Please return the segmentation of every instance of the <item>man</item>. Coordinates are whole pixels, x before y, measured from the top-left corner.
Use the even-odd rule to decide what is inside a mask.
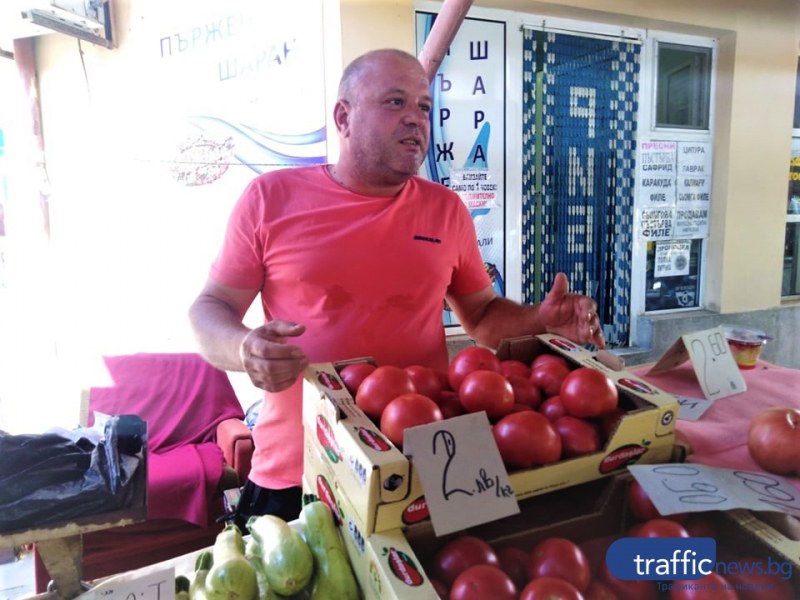
[[[252,470],[240,502],[239,525],[251,514],[274,513],[290,521],[299,514],[302,469],[301,372],[310,363],[372,355],[378,363],[403,367],[415,363],[446,370],[448,358],[442,319],[443,299],[447,301],[468,334],[480,343],[494,348],[502,338],[546,332],[558,333],[579,342],[605,346],[593,299],[568,293],[566,277],[559,273],[547,298],[539,306],[523,306],[496,295],[483,266],[471,217],[456,193],[416,176],[428,148],[432,100],[426,75],[415,56],[396,50],[377,50],[354,60],[343,73],[333,117],[341,141],[339,160],[333,165],[281,170],[258,176],[248,187],[233,210],[223,246],[211,270],[209,280],[189,311],[202,354],[215,366],[230,371],[246,371],[254,385],[267,391],[254,433],[256,447]],[[265,324],[250,331],[241,321],[245,313],[260,292]]]

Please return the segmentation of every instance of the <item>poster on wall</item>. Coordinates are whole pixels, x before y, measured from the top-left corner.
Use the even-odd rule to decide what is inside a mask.
[[[144,127],[147,132],[150,157],[163,162],[176,182],[187,187],[208,186],[234,177],[238,195],[244,182],[261,173],[278,168],[324,163],[326,159],[326,114],[324,100],[324,59],[321,0],[302,0],[280,4],[243,0],[199,5],[185,0],[163,4],[150,1],[135,4],[141,18],[131,18],[130,46],[143,46],[138,53],[141,69],[146,71],[157,93],[141,97],[142,106],[151,105]]]
[[[640,143],[637,167],[637,183],[639,192],[638,228],[640,239],[645,241],[662,240],[682,240],[700,239],[708,237],[711,190],[711,148],[708,142],[684,142],[657,140],[645,140]]]
[[[283,3],[248,0],[213,2],[138,0],[129,5],[119,48],[86,62],[86,88],[75,95],[91,99],[91,118],[79,126],[96,135],[75,138],[75,145],[94,140],[84,153],[93,155],[91,179],[76,169],[72,185],[74,201],[58,213],[60,231],[77,232],[63,242],[71,251],[70,262],[84,266],[85,273],[101,270],[105,276],[82,282],[81,311],[112,315],[115,327],[98,328],[88,343],[122,353],[141,347],[184,347],[193,341],[186,314],[218,251],[232,207],[250,182],[260,174],[277,169],[326,163],[327,158],[323,0],[295,0]],[[148,314],[147,326],[126,317],[133,314]],[[127,289],[127,293],[109,298],[108,290]],[[103,226],[87,228],[87,214]],[[129,265],[123,270],[105,265]],[[260,321],[254,314],[249,325]]]
[[[506,91],[505,68],[505,22],[465,18],[431,84],[433,100],[431,142],[421,174],[431,180],[444,184],[459,194],[472,216],[485,266],[498,293],[505,296],[505,113]],[[416,12],[416,45],[418,54],[422,49],[437,15],[425,12]],[[457,325],[454,315],[447,307],[444,312],[444,325]]]

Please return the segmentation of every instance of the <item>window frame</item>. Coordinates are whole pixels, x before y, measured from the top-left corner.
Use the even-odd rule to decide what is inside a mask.
[[[800,146],[800,127],[794,127],[794,125],[800,125],[800,123],[793,122],[790,161],[794,156],[794,148],[796,142]],[[793,214],[789,213],[788,202],[787,196],[787,207],[785,216],[786,222],[786,227],[793,223],[800,227],[800,214]],[[788,302],[792,303],[800,300],[800,293],[794,294],[783,295],[781,290],[781,303]],[[800,52],[798,52],[798,65],[796,79],[796,90],[800,89]],[[796,91],[795,100],[796,105],[794,115],[797,115],[798,108],[800,108],[800,97]],[[800,262],[800,253],[796,250],[795,260]],[[783,273],[780,279],[783,285]],[[786,261],[786,255],[784,254],[783,260]],[[787,195],[789,191],[787,188]]]
[[[707,142],[711,148],[712,180],[714,159],[713,150],[718,49],[718,40],[714,38],[681,34],[665,31],[651,30],[647,32],[642,51],[639,112],[637,140],[666,140],[679,142]],[[695,129],[657,126],[656,114],[658,67],[658,47],[660,43],[711,48],[711,58],[708,96],[709,100],[708,129]],[[705,309],[705,290],[708,238],[704,238],[701,245],[698,288],[699,292],[697,306],[646,311],[647,241],[635,236],[632,251],[631,327],[630,338],[632,346],[637,339],[638,317],[696,311]],[[634,212],[636,215],[641,207],[639,184],[637,179],[634,195]],[[714,191],[712,186],[709,212],[713,212]],[[637,149],[637,164],[640,164],[640,155]]]

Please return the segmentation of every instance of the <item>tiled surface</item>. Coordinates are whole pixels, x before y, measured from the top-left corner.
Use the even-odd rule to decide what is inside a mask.
[[[32,595],[34,590],[33,559],[32,555],[29,551],[21,559],[0,563],[0,600],[13,600],[20,597]]]

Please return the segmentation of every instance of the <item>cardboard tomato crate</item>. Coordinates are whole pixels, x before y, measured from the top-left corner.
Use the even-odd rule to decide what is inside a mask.
[[[626,492],[633,478],[627,472],[594,480],[521,501],[519,514],[437,538],[430,521],[423,521],[409,526],[367,535],[356,510],[346,497],[334,489],[304,478],[304,492],[325,501],[335,514],[355,573],[365,597],[380,600],[411,600],[436,598],[431,579],[432,571],[428,568],[435,553],[450,540],[466,534],[479,536],[497,549],[510,546],[531,550],[536,543],[550,537],[566,537],[587,548],[595,547],[595,560],[602,560],[606,546],[611,540],[624,537],[635,522],[629,511]],[[776,531],[748,511],[736,510],[698,513],[712,525],[719,548],[737,549],[753,559],[793,562],[792,584],[800,598],[800,570],[799,543]]]
[[[325,475],[319,473],[312,478],[304,472],[303,489],[305,497],[320,499],[331,508],[343,539],[353,571],[361,589],[362,597],[372,600],[430,600],[438,598],[429,578],[418,561],[401,528],[367,534],[359,514],[348,500],[330,481]]]
[[[428,513],[421,484],[412,463],[379,430],[357,405],[338,376],[337,369],[347,363],[323,363],[311,365],[306,369],[303,396],[303,418],[307,449],[304,468],[312,479],[319,473],[329,477],[338,493],[345,495],[359,515],[368,534],[411,525],[427,517]],[[503,340],[497,352],[500,359],[514,358],[530,363],[538,354],[549,353],[563,355],[573,368],[585,366],[601,370],[614,380],[620,396],[620,402],[628,411],[611,434],[604,447],[598,452],[531,469],[509,471],[509,480],[519,500],[622,472],[626,466],[637,462],[651,464],[669,462],[673,457],[675,422],[678,406],[675,398],[625,371],[616,371],[598,361],[594,354],[558,336],[542,335]]]
[[[559,336],[544,334],[537,336],[526,336],[502,341],[496,354],[501,360],[514,359],[529,363],[541,353],[554,353],[565,357],[572,368],[587,367],[600,370],[614,381],[618,391],[620,405],[627,410],[599,452],[560,461],[554,464],[532,469],[509,472],[510,481],[518,500],[619,472],[634,463],[653,464],[671,462],[675,448],[675,423],[678,412],[677,398],[624,370],[616,370],[597,359],[597,355]]]
[[[429,577],[434,575],[431,559],[450,540],[465,534],[478,536],[491,544],[496,550],[506,547],[514,547],[529,551],[539,542],[550,537],[563,537],[571,540],[594,553],[588,555],[596,575],[601,561],[605,560],[605,550],[612,540],[628,536],[631,526],[637,523],[629,512],[626,491],[633,479],[627,472],[530,498],[520,503],[521,513],[446,536],[436,537],[429,521],[408,528],[402,532],[413,553],[408,555],[410,561]],[[783,552],[775,546],[775,531],[764,534],[764,524],[747,511],[697,512],[715,531],[714,538],[717,543],[717,561],[730,563],[745,557],[781,565],[780,578],[787,577],[796,597],[800,598],[800,563],[796,554],[797,546],[781,546]],[[403,588],[394,581],[393,598],[403,598]],[[780,535],[781,543],[785,544],[788,539]],[[784,561],[792,562],[793,568],[789,567]],[[658,597],[668,597],[664,592]],[[385,563],[377,563],[382,569]]]
[[[739,509],[726,512],[726,518],[735,523],[736,528],[743,530],[786,560],[792,562],[800,572],[800,521],[795,517],[786,514],[773,512],[763,512],[755,513],[749,510]],[[800,589],[797,596],[800,597]]]

